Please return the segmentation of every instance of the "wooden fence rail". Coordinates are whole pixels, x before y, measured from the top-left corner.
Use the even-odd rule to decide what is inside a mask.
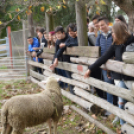
[[[93,64],[97,59],[99,56],[100,52],[100,48],[98,47],[89,47],[85,46],[87,47],[77,47],[67,48],[67,50],[63,53],[66,55],[81,56],[77,58],[75,57],[71,57],[71,61],[72,63],[63,62],[59,62],[57,68],[65,70],[72,72],[72,77],[73,79],[66,78],[62,76],[60,76],[52,72],[49,68],[52,62],[54,51],[54,49],[48,49],[44,48],[44,52],[39,57],[44,59],[44,64],[39,63],[31,61],[27,62],[32,66],[38,67],[46,70],[42,73],[45,75],[38,74],[36,71],[30,70],[31,79],[34,83],[38,83],[38,85],[44,89],[45,89],[45,85],[44,85],[38,82],[45,79],[51,75],[58,77],[64,82],[72,85],[75,86],[74,91],[76,95],[73,95],[62,89],[61,88],[62,95],[66,97],[77,104],[86,109],[93,112],[96,105],[110,112],[129,123],[122,126],[122,132],[125,133],[131,134],[134,132],[134,128],[131,126],[134,126],[134,82],[132,85],[132,90],[127,90],[105,82],[99,80],[91,77],[86,79],[85,80],[83,76],[87,70],[89,65]],[[106,69],[126,75],[134,77],[134,53],[126,52],[123,55],[123,61],[125,62],[120,62],[112,60],[108,60],[106,64],[102,65],[101,68]],[[125,106],[125,110],[123,110],[96,96],[90,93],[90,85],[97,88],[109,93],[120,97],[123,98],[128,101]],[[114,132],[105,126],[105,125],[98,121],[94,119],[90,116],[74,106],[70,106],[70,108],[74,110],[91,122],[93,123],[104,131],[109,134],[114,134]]]

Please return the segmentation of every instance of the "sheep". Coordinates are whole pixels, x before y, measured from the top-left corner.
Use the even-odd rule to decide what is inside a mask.
[[[63,102],[61,93],[59,85],[57,81],[54,77],[53,78],[52,76],[47,79],[45,90],[38,94],[28,95],[23,95],[15,96],[10,99],[4,104],[2,108],[1,115],[2,130],[1,134],[23,134],[25,128],[27,127],[31,127],[42,123],[47,122],[49,126],[49,134],[51,134],[51,121],[53,121],[54,125],[54,134],[57,134],[57,124],[62,114],[63,108]]]

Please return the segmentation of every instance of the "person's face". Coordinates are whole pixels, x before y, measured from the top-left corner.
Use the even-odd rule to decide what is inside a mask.
[[[45,32],[44,36],[46,40],[49,40],[48,34],[46,33]]]
[[[115,23],[120,22],[120,21],[117,17],[115,20]]]
[[[56,35],[53,35],[52,37],[54,42],[55,44],[57,40]]]
[[[100,27],[99,26],[98,20],[96,18],[94,21],[93,19],[93,24],[96,29],[99,30]]]
[[[33,39],[31,38],[29,39],[27,39],[28,44],[33,44]]]
[[[101,31],[105,33],[107,33],[109,29],[108,24],[107,22],[106,24],[106,22],[102,20],[102,21],[99,22],[99,26]]]
[[[40,40],[41,39],[43,35],[41,32],[38,32],[38,36]]]
[[[60,40],[65,38],[65,33],[63,31],[63,33],[60,31],[56,33],[56,37],[59,41]]]
[[[68,32],[71,37],[75,38],[76,36],[76,32],[72,31],[72,29],[70,27]]]
[[[89,32],[94,32],[94,28],[92,26],[88,26]]]
[[[48,36],[50,42],[51,40],[52,42],[52,36],[49,32],[49,38]]]

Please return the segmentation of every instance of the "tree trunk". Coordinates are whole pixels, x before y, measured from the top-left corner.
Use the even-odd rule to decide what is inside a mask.
[[[134,32],[134,28],[133,24],[134,20],[134,0],[113,0],[111,1],[116,2],[114,3],[122,9],[120,10],[122,10],[128,15],[129,19],[128,27],[130,32]]]
[[[28,14],[28,29],[29,31],[28,36],[33,37],[34,35],[34,30],[33,21],[33,17],[32,12],[29,16]]]
[[[86,15],[86,11],[85,2],[81,0],[77,1],[76,1],[75,5],[76,11],[76,18],[77,28],[78,42],[79,46],[87,46],[88,45],[87,30]]]
[[[54,30],[54,21],[53,14],[51,14],[45,13],[46,27],[46,31],[49,32]]]

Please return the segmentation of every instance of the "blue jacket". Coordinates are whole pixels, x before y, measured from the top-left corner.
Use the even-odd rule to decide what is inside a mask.
[[[36,50],[33,50],[33,48],[38,47],[40,47],[40,44],[37,38],[35,36],[33,39],[33,44],[29,44],[28,49],[28,51],[32,52]],[[42,62],[43,61],[42,58],[38,58],[38,62]],[[33,60],[36,61],[36,57],[33,57]]]
[[[113,42],[112,34],[110,32],[107,37],[102,34],[104,33],[100,33],[97,38],[96,41],[96,46],[100,46],[101,48],[101,56],[106,52]]]

